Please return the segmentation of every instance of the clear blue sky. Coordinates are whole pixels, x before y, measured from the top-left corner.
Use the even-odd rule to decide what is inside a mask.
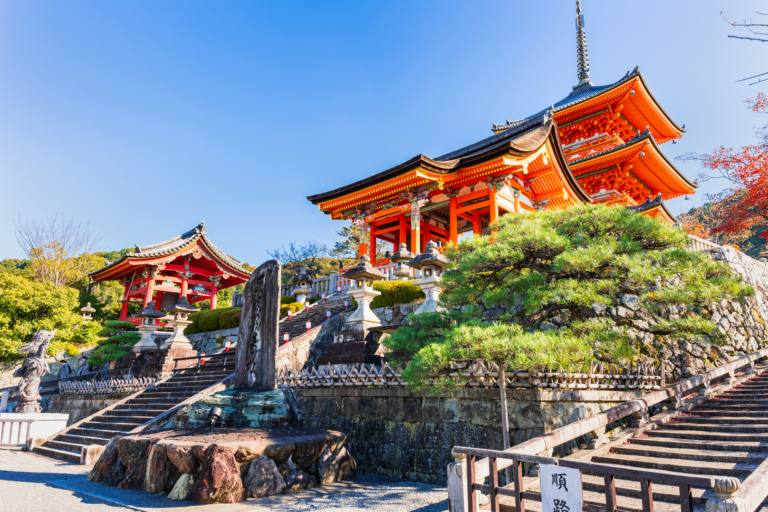
[[[576,82],[574,4],[572,0],[434,1],[149,1],[0,0],[0,258],[23,257],[13,235],[13,216],[20,214],[43,219],[56,212],[90,223],[102,235],[104,250],[156,243],[176,235],[204,219],[214,243],[236,258],[256,265],[267,258],[266,250],[295,239],[331,242],[334,228],[340,228],[304,198],[394,166],[420,153],[434,157],[489,136],[491,123],[525,117],[564,97]],[[764,122],[746,110],[743,100],[765,90],[764,84],[749,87],[734,80],[767,71],[764,44],[727,39],[734,32],[718,13],[741,20],[765,9],[763,1],[707,0],[626,2],[583,0],[592,77],[596,84],[612,83],[639,64],[654,94],[673,118],[689,130],[679,144],[662,146],[668,155],[753,143],[754,126]],[[691,178],[699,172],[695,163],[676,163]],[[689,202],[673,201],[675,211],[699,202],[701,192]]]

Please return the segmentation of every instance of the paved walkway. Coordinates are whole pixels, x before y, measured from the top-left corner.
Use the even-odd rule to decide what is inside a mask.
[[[443,512],[448,510],[446,489],[419,483],[359,475],[355,481],[323,486],[301,492],[261,499],[253,499],[240,504],[203,506],[188,502],[172,502],[162,497],[135,490],[121,490],[86,481],[89,467],[66,463],[13,449],[0,449],[0,510],[19,512],[31,512],[73,510],[80,512],[119,512],[135,510],[157,512],[265,512],[277,510],[288,512],[349,512],[367,510],[394,512]]]

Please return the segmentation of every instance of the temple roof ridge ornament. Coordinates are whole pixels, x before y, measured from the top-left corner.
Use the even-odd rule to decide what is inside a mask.
[[[576,4],[577,8],[576,24],[577,38],[577,76],[580,82],[573,88],[576,89],[585,85],[592,86],[590,79],[590,74],[588,54],[586,38],[584,18],[581,9],[580,0],[577,0]]]

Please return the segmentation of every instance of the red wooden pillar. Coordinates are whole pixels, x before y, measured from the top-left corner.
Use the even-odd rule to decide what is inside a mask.
[[[458,219],[456,211],[457,209],[457,197],[451,197],[449,201],[449,226],[450,240],[454,245],[457,244],[458,232],[457,234]]]
[[[376,241],[376,227],[375,223],[371,223],[370,228],[370,248],[369,246],[371,264],[375,266],[377,252],[376,249],[377,244]]]
[[[479,215],[480,214],[476,212],[472,212],[473,218],[474,218],[473,225],[473,233],[477,235],[481,234],[481,225]]]
[[[404,213],[402,213],[399,218],[399,243],[407,243],[407,231],[406,218]],[[399,251],[399,244],[397,249]]]
[[[160,291],[158,291],[157,294],[157,296],[155,300],[155,308],[159,310],[162,303],[164,292]]]
[[[179,299],[183,297],[187,297],[188,293],[188,283],[186,279],[182,279],[180,296]]]
[[[491,224],[495,223],[498,219],[499,213],[497,198],[497,191],[494,189],[489,192],[490,212],[490,222]]]
[[[128,294],[130,290],[131,283],[126,283],[125,288],[123,299],[125,301],[123,302],[119,316],[119,321],[126,321],[128,316],[129,303]]]
[[[215,294],[210,297],[210,309],[216,309],[217,307],[218,293],[218,289],[215,289]]]
[[[145,293],[143,304],[143,309],[146,309],[148,304],[153,298],[155,279],[150,277],[146,282]]]

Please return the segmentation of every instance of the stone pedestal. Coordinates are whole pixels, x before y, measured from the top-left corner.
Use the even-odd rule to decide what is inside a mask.
[[[334,343],[326,345],[325,354],[318,358],[317,365],[338,365],[361,364],[381,365],[385,361],[381,352],[382,346],[377,342],[378,336],[365,330],[358,324],[347,324],[342,328],[342,332],[334,337]]]
[[[367,334],[368,328],[381,325],[381,321],[370,308],[370,304],[374,298],[380,295],[380,292],[374,290],[372,286],[368,286],[364,284],[347,292],[355,299],[359,307],[347,318],[347,324],[358,324],[357,329],[363,329]]]
[[[185,328],[193,322],[185,319],[175,319],[172,324],[174,329],[170,338],[166,340],[160,347],[161,350],[194,350],[189,340],[184,334]]]
[[[435,312],[445,310],[439,304],[439,297],[444,289],[441,282],[441,278],[434,274],[415,282],[422,290],[426,296],[426,300],[413,312],[416,314],[420,314],[426,312]]]
[[[131,348],[131,352],[157,351],[158,347],[153,338],[153,333],[158,329],[158,325],[143,325],[138,326],[137,330],[141,333],[142,336],[138,343]]]

